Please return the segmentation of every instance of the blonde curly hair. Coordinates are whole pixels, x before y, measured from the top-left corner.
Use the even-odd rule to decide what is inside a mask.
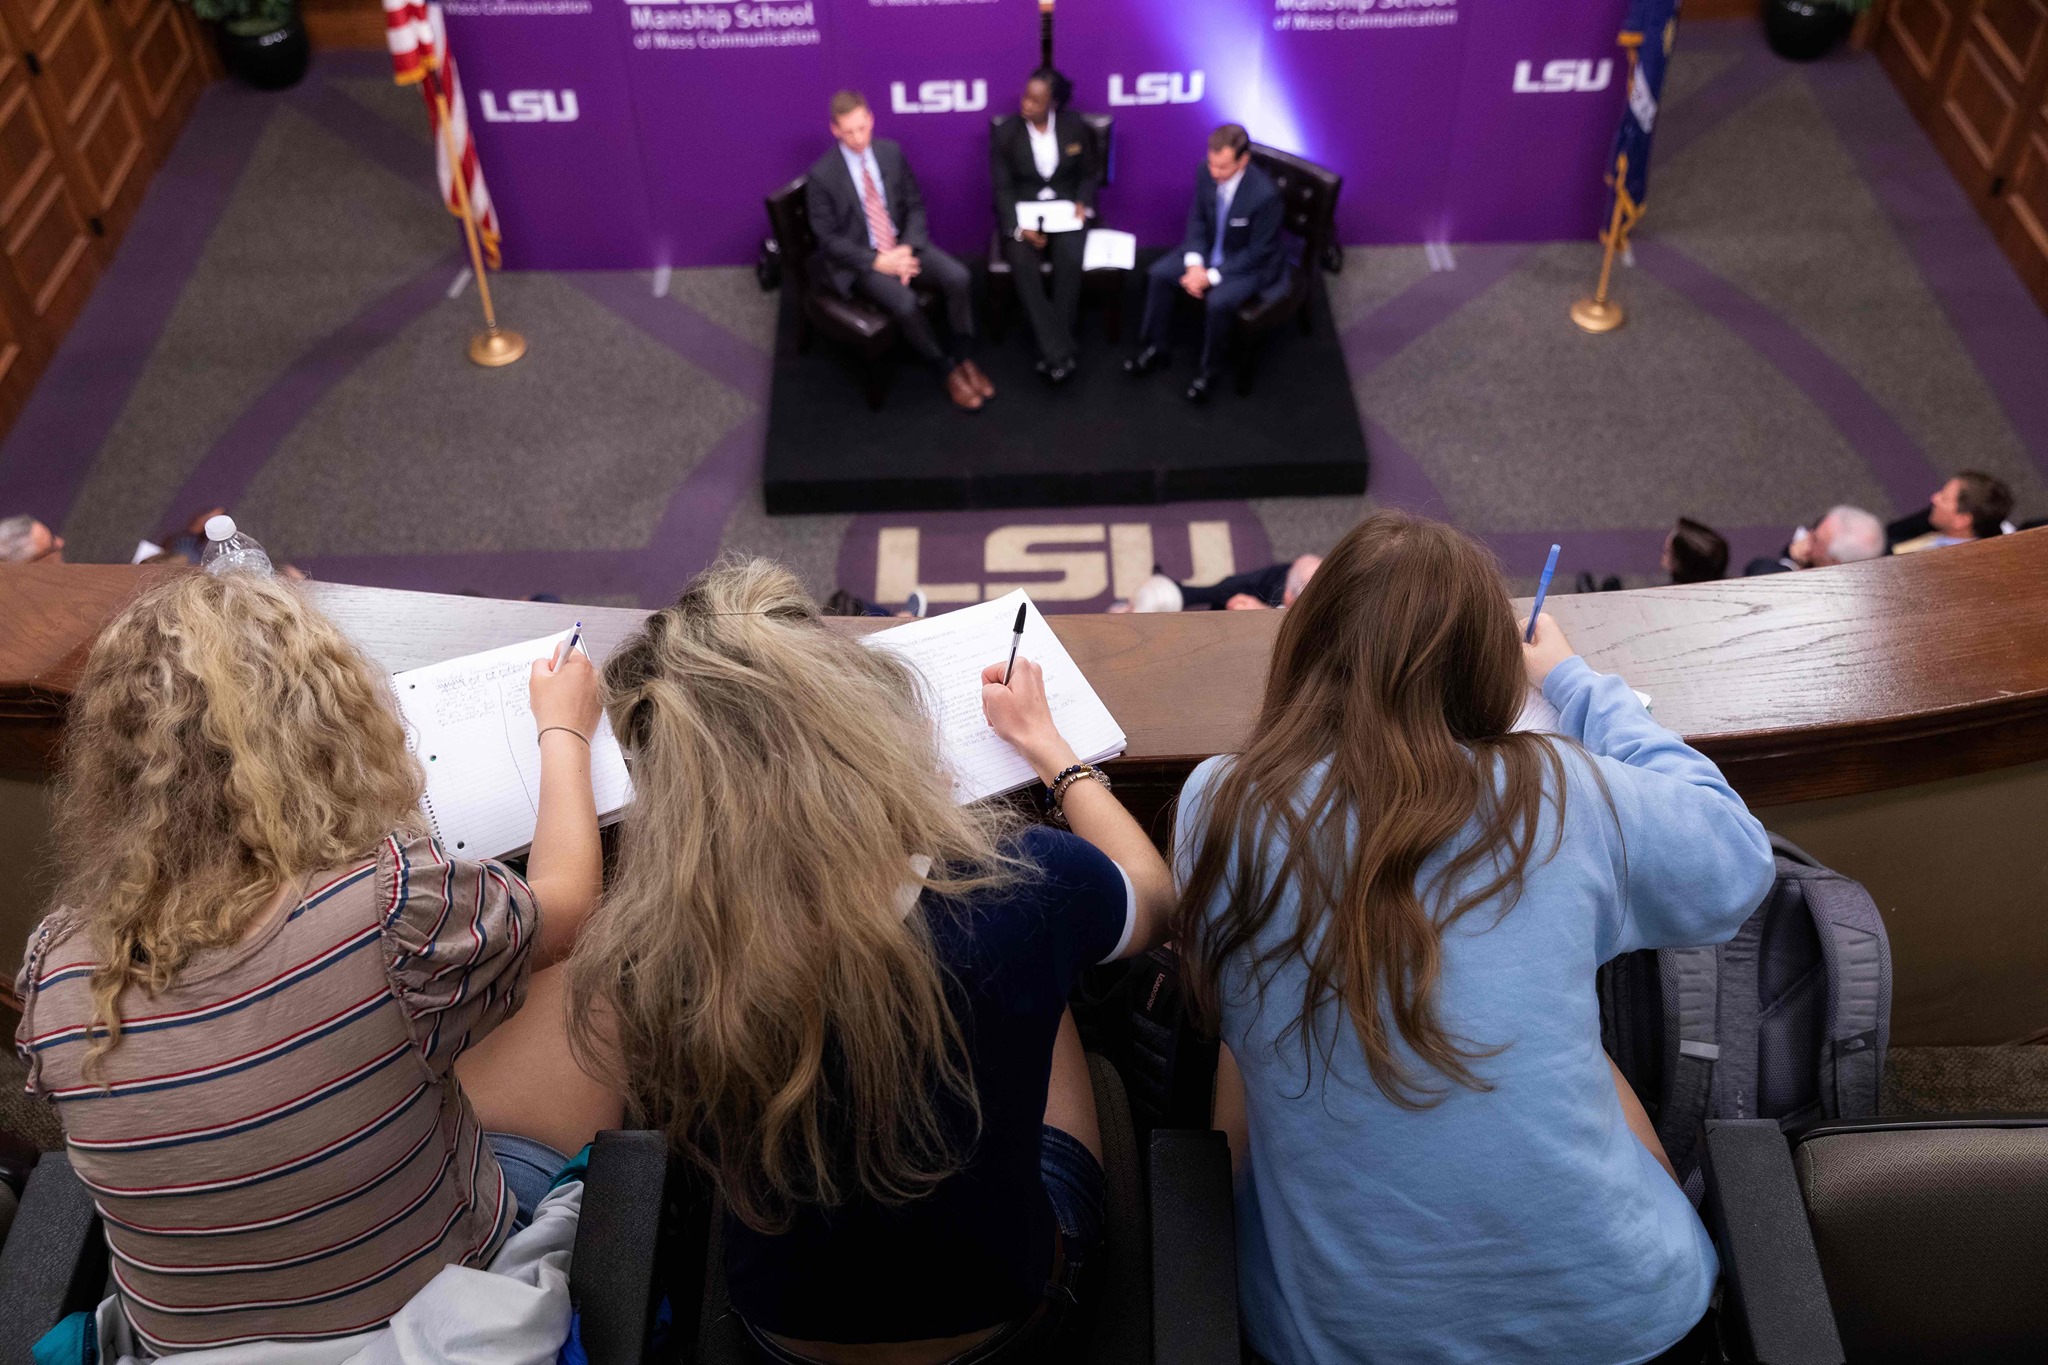
[[[72,701],[54,814],[61,879],[58,903],[85,928],[94,952],[92,1037],[85,1066],[98,1073],[122,1034],[117,1000],[128,985],[161,992],[195,951],[236,943],[277,890],[293,879],[358,859],[390,832],[417,832],[423,782],[380,671],[293,588],[256,574],[181,575],[141,595],[97,638]]]

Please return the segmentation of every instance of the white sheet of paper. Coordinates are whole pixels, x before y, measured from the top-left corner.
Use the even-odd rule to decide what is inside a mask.
[[[540,752],[529,700],[528,677],[533,660],[550,658],[565,632],[392,675],[410,745],[427,773],[424,806],[448,854],[466,858],[503,857],[529,848],[537,825]],[[601,824],[616,819],[633,796],[623,757],[606,718],[601,717],[591,748],[593,786]]]
[[[1016,204],[1017,227],[1051,233],[1062,233],[1080,230],[1085,224],[1074,201],[1062,200],[1021,200]]]
[[[1097,228],[1089,230],[1084,246],[1084,271],[1102,269],[1133,269],[1135,264],[1136,239],[1133,234],[1115,230]]]
[[[1008,659],[1016,608],[1029,598],[1021,588],[1002,597],[865,636],[864,644],[893,652],[910,664],[924,682],[927,706],[938,728],[942,750],[953,772],[955,798],[963,804],[1021,788],[1039,779],[1029,764],[988,726],[982,709],[980,673],[987,665]],[[1017,656],[1035,661],[1044,671],[1046,690],[1055,724],[1083,761],[1098,762],[1122,753],[1128,739],[1034,604],[1028,605],[1025,632]]]
[[[163,552],[163,547],[146,539],[139,541],[131,557],[131,564],[139,564]]]
[[[1561,715],[1540,691],[1532,686],[1526,690],[1524,707],[1513,729],[1520,731],[1539,731],[1560,733]],[[1631,689],[1647,711],[1652,707],[1652,700],[1649,694]]]

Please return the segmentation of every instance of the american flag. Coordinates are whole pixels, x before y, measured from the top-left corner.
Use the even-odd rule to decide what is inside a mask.
[[[441,7],[425,0],[384,0],[388,39],[397,83],[421,85],[434,135],[438,178],[443,200],[450,213],[461,216],[462,207],[448,151],[451,143],[460,149],[461,170],[485,259],[491,268],[501,268],[499,222],[482,174],[476,147],[468,125],[464,100],[455,63],[449,55]],[[442,129],[442,108],[447,110],[452,129]]]

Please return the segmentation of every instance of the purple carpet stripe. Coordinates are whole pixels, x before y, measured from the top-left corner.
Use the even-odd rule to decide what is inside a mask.
[[[1814,403],[1869,467],[1899,508],[1917,506],[1941,479],[1912,438],[1848,372],[1789,323],[1747,293],[1668,245],[1644,238],[1633,245],[1638,266],[1715,319],[1765,359]]]
[[[639,568],[640,552],[611,550],[569,551],[527,550],[433,554],[369,554],[313,556],[295,561],[312,576],[325,581],[438,593],[478,593],[488,597],[518,600],[544,591],[574,602],[597,597],[642,596]]]
[[[1443,520],[1455,520],[1443,495],[1425,469],[1404,446],[1376,421],[1366,418],[1365,425],[1370,464],[1368,495],[1376,503]]]
[[[303,83],[288,96],[290,106],[362,155],[439,202],[439,193],[432,142],[410,134],[339,90],[316,78]],[[427,126],[425,107],[420,109],[421,129]]]
[[[2040,471],[2048,473],[2048,320],[2025,291],[2011,265],[1873,57],[1815,63],[1806,77],[1829,121],[1946,313],[1949,321]]]
[[[1772,87],[1795,76],[1795,72],[1759,43],[1735,63],[1668,109],[1659,125],[1651,157],[1652,179],[1650,198],[1654,204],[1656,178],[1660,165],[1667,166],[1688,147],[1713,131]]]
[[[1457,269],[1427,275],[1347,329],[1342,339],[1352,382],[1358,382],[1511,273],[1536,248],[1523,244],[1483,244],[1458,247]]]
[[[642,605],[656,607],[669,601],[686,581],[716,560],[725,527],[749,491],[760,485],[765,454],[766,410],[741,421],[705,455],[674,495],[642,558],[639,569]]]
[[[150,358],[269,119],[275,100],[233,84],[219,83],[204,91],[186,128],[151,184],[118,252],[0,448],[0,508],[30,512],[60,527]]]
[[[406,327],[444,301],[447,282],[459,261],[452,251],[440,257],[386,293],[306,351],[243,412],[193,470],[163,511],[164,517],[182,513],[191,507],[233,506],[278,447],[334,385]]]
[[[653,297],[648,276],[638,272],[587,271],[566,273],[563,278],[688,361],[756,403],[766,406],[772,365],[768,353],[674,299]]]

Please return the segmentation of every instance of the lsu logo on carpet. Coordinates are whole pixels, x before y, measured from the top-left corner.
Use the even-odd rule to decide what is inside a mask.
[[[1100,610],[1115,598],[1128,598],[1155,567],[1182,581],[1208,583],[1272,560],[1264,526],[1244,503],[1213,503],[1164,508],[1134,507],[1106,515],[1102,508],[1077,514],[1049,511],[869,514],[856,518],[842,543],[839,582],[866,599],[894,607],[920,587],[934,607],[975,602],[1023,587],[1047,610]]]

